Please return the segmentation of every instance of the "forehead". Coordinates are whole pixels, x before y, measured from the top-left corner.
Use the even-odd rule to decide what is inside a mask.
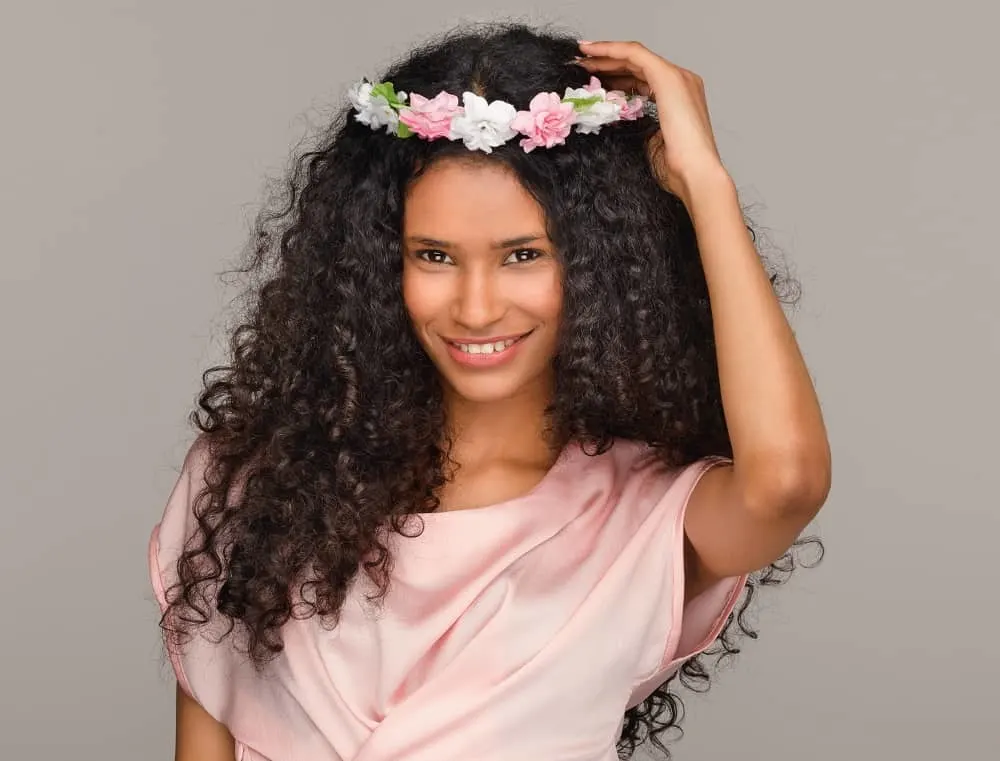
[[[449,240],[497,240],[523,234],[528,231],[545,232],[545,217],[543,209],[521,183],[514,171],[495,162],[476,162],[453,160],[443,160],[432,166],[411,184],[404,199],[403,227],[406,235],[422,235]]]

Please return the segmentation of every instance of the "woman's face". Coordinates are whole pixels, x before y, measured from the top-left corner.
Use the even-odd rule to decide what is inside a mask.
[[[405,199],[403,226],[403,297],[417,337],[447,384],[463,399],[479,402],[495,401],[548,388],[562,304],[561,269],[554,246],[547,236],[543,210],[510,170],[494,164],[441,160],[411,184]]]

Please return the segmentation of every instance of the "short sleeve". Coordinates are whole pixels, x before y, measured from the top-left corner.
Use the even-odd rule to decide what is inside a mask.
[[[658,666],[635,687],[630,705],[637,705],[673,674],[683,663],[708,649],[719,636],[740,598],[748,580],[748,574],[723,578],[691,600],[685,600],[685,542],[684,521],[690,496],[703,475],[714,466],[733,463],[731,459],[713,455],[699,460],[685,467],[671,484],[666,497],[672,525],[669,537],[668,573],[670,578],[669,604],[670,608],[669,625]]]
[[[215,611],[209,610],[210,619],[206,624],[194,630],[180,642],[174,642],[170,636],[163,636],[163,644],[179,686],[215,719],[228,726],[240,703],[240,683],[247,680],[246,665],[233,645],[233,640],[224,635],[230,624]],[[177,561],[199,526],[194,511],[195,501],[206,486],[205,476],[210,459],[210,451],[206,440],[200,436],[191,446],[186,454],[180,473],[169,495],[160,520],[152,530],[148,545],[150,579],[161,613],[167,612],[169,592],[178,579]],[[204,592],[210,603],[215,588],[211,586]]]
[[[285,733],[283,721],[289,724],[287,709],[275,697],[275,690],[281,692],[281,687],[260,679],[249,661],[227,633],[232,629],[231,622],[216,611],[208,610],[210,621],[192,632],[179,644],[164,636],[164,646],[179,686],[217,721],[226,726],[236,740],[236,759],[260,758],[249,749],[251,741],[265,742],[274,737],[279,744],[287,744],[291,734]],[[167,611],[169,591],[177,580],[177,560],[199,527],[194,511],[195,501],[206,485],[205,476],[211,454],[205,440],[199,437],[188,450],[179,475],[169,495],[160,520],[153,528],[149,540],[149,572],[151,582],[161,613]],[[242,485],[230,488],[230,499],[239,494]],[[210,603],[214,594],[213,587],[205,593]]]
[[[184,546],[197,527],[193,512],[193,502],[204,483],[205,451],[197,440],[187,452],[179,475],[169,495],[160,520],[153,528],[148,542],[148,559],[150,580],[161,614],[166,613],[168,606],[167,591],[177,580],[177,561]],[[198,701],[185,669],[181,649],[165,636],[164,646],[179,686],[191,697]]]
[[[732,465],[732,459],[719,456],[712,456],[700,460],[687,468],[682,477],[684,481],[684,496],[677,514],[677,525],[674,540],[674,564],[673,607],[677,614],[666,647],[662,667],[668,671],[706,650],[718,637],[739,599],[748,579],[747,574],[722,579],[691,600],[684,600],[685,583],[684,556],[685,552],[684,533],[684,521],[690,496],[701,477],[713,467],[720,465]]]

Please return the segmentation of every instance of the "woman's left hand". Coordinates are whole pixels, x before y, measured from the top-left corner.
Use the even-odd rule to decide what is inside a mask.
[[[711,125],[702,78],[693,72],[673,64],[635,41],[580,42],[580,49],[586,57],[578,59],[578,64],[598,77],[606,89],[618,89],[650,97],[656,103],[660,130],[651,141],[649,156],[655,173],[663,186],[686,202],[695,184],[707,178],[713,180],[721,175],[728,176],[719,154]]]

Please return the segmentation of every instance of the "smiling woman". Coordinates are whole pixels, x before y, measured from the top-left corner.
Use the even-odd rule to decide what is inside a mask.
[[[782,580],[794,567],[798,533],[822,502],[825,471],[813,404],[777,304],[784,282],[758,259],[724,175],[651,152],[662,127],[644,101],[607,88],[577,61],[575,39],[514,24],[459,30],[414,50],[376,82],[359,82],[320,145],[300,157],[278,210],[262,213],[245,269],[252,277],[249,313],[233,333],[231,363],[209,370],[192,420],[200,431],[149,543],[149,569],[178,686],[178,761],[408,761],[542,759],[612,761],[647,743],[665,752],[660,737],[680,719],[674,680],[703,687],[709,676],[703,653],[734,654],[752,590]],[[698,104],[698,81],[677,73],[643,48],[624,43],[597,45],[592,66],[623,82],[642,74],[663,93],[674,88],[678,105]],[[678,108],[666,124],[699,147],[711,143],[691,127],[705,124]]]

